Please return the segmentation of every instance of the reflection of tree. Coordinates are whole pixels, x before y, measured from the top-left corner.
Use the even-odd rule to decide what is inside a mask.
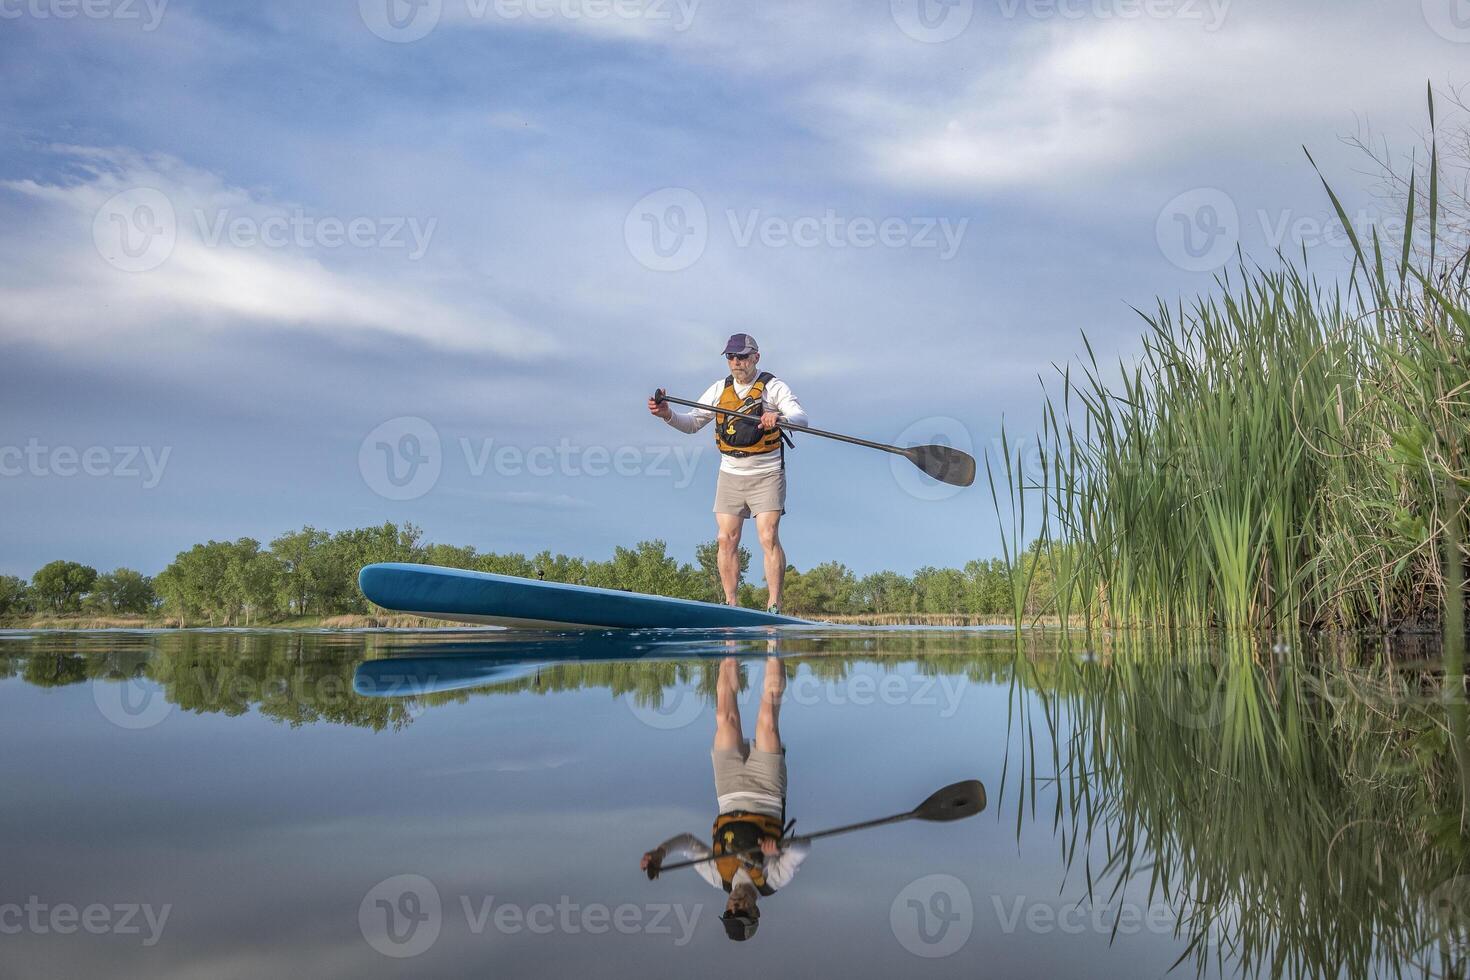
[[[1041,717],[1028,715],[1028,698],[1016,698],[1024,766],[1014,787],[1024,807],[1054,809],[1069,865],[1084,877],[1090,896],[1111,897],[1136,876],[1178,913],[1178,930],[1197,969],[1308,977],[1426,971],[1433,975],[1464,976],[1469,908],[1443,896],[1470,872],[1464,785],[1437,670],[1379,660],[1368,666],[1274,658],[1236,644],[1221,655],[1181,658],[1177,646],[1157,657],[1141,642],[1112,650],[1110,667],[1057,658],[1069,678],[1041,700]],[[1034,798],[1038,782],[1056,797],[1045,803]]]

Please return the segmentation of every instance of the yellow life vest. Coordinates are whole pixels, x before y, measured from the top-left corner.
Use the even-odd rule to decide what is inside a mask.
[[[719,452],[734,457],[747,457],[782,450],[783,434],[779,427],[768,431],[759,429],[759,423],[731,416],[717,414],[715,418],[715,438]],[[717,403],[718,407],[746,414],[761,414],[765,411],[763,397],[766,385],[775,377],[770,372],[761,372],[743,400],[736,393],[733,375],[728,376]]]
[[[763,836],[781,840],[783,829],[782,820],[777,817],[743,811],[732,811],[718,816],[714,823],[712,851],[717,857],[714,863],[720,876],[723,888],[727,893],[732,891],[734,877],[743,866],[757,890],[763,896],[774,894],[775,889],[766,882],[763,854],[740,856],[744,852],[757,849]]]

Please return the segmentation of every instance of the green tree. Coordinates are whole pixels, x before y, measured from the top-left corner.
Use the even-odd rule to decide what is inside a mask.
[[[111,572],[100,575],[97,579],[90,597],[96,608],[109,613],[121,613],[142,614],[151,611],[156,601],[153,579],[135,570],[124,567],[120,567]]]
[[[718,540],[713,540],[696,545],[696,562],[701,585],[696,597],[705,601],[723,603],[725,598],[718,566]],[[737,550],[739,565],[740,581],[744,582],[751,560],[751,552],[741,545]]]
[[[271,541],[270,551],[280,563],[281,571],[279,580],[281,605],[288,611],[302,616],[320,608],[322,600],[332,589],[331,581],[333,577],[327,555],[330,534],[307,525],[300,531],[287,533]]]
[[[856,590],[857,600],[865,611],[877,614],[892,614],[911,613],[917,611],[917,595],[911,580],[893,571],[885,570],[866,576],[860,580]]]
[[[803,573],[788,565],[783,592],[783,604],[786,610],[799,615],[846,614],[855,611],[858,582],[853,572],[841,563],[833,561],[821,564]]]
[[[0,616],[19,614],[27,610],[29,595],[25,579],[15,576],[5,575],[0,577]]]
[[[74,611],[80,608],[81,598],[92,589],[97,579],[97,569],[74,562],[59,560],[48,563],[36,572],[32,579],[32,590],[38,601],[56,612]]]

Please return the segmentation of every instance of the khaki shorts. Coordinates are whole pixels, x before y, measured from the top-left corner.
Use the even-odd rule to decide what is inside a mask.
[[[746,740],[741,748],[715,749],[711,752],[717,798],[734,793],[751,793],[771,796],[784,802],[786,797],[787,775],[785,752],[772,753],[755,750],[751,742]]]
[[[757,514],[769,512],[785,513],[786,485],[784,469],[777,469],[767,473],[744,475],[733,474],[720,470],[718,477],[713,512],[734,515],[744,518]]]

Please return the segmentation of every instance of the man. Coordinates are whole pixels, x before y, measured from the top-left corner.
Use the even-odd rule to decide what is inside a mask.
[[[782,845],[788,772],[778,724],[780,702],[785,691],[785,670],[779,657],[767,657],[754,745],[744,740],[739,711],[739,661],[729,656],[720,663],[716,697],[716,730],[711,754],[719,814],[708,846],[692,834],[679,834],[643,855],[640,865],[651,880],[658,878],[664,859],[672,854],[678,860],[716,858],[693,866],[706,881],[730,895],[722,919],[728,938],[740,942],[754,935],[760,919],[758,898],[770,895],[790,881],[809,850],[808,843]]]
[[[761,414],[759,424],[721,415],[715,431],[716,444],[722,455],[713,510],[717,521],[718,565],[727,605],[736,605],[739,576],[739,549],[744,519],[753,515],[763,552],[770,612],[780,613],[786,559],[779,537],[779,522],[785,511],[786,488],[784,453],[786,438],[776,425],[781,420],[807,425],[807,415],[787,385],[768,372],[758,372],[760,354],[755,338],[741,332],[730,337],[724,351],[730,375],[708,387],[697,401],[748,414]],[[676,413],[669,404],[650,397],[648,410],[682,432],[695,433],[719,414],[702,408]]]

